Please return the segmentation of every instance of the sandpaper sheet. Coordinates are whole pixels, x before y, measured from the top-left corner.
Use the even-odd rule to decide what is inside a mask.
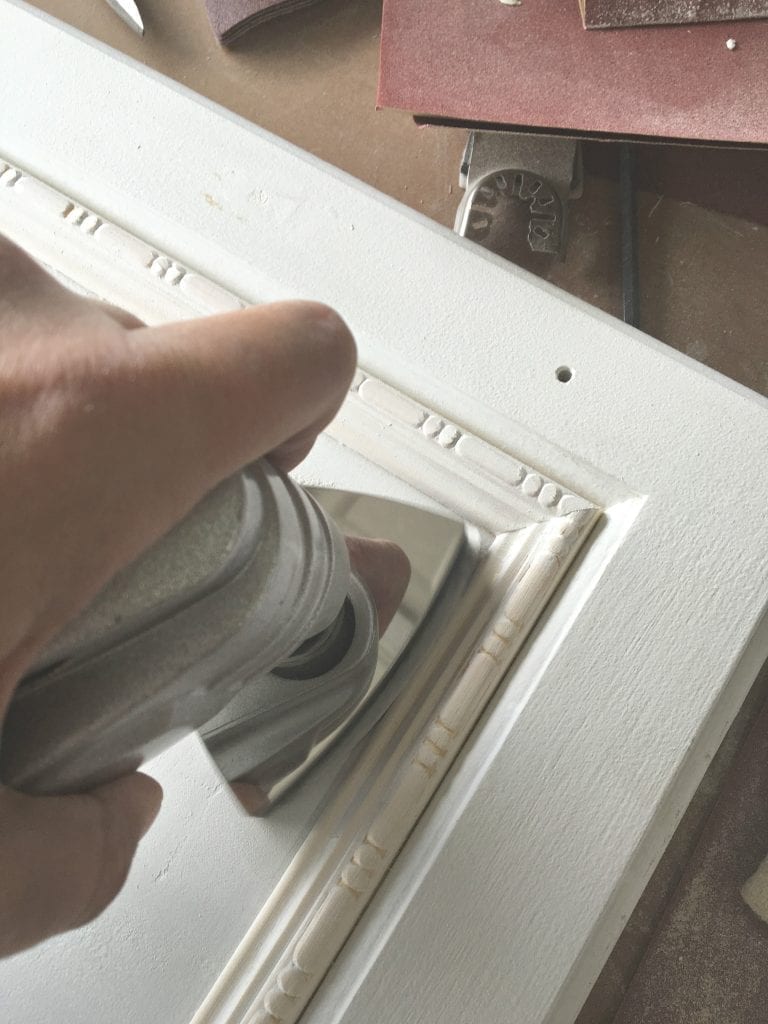
[[[444,0],[439,5],[416,0],[384,0],[378,106],[404,109],[434,122],[538,127],[582,135],[665,138],[743,144],[768,144],[768,21],[750,21],[728,26],[718,24],[634,28],[589,32],[583,28],[577,0],[523,0],[519,6],[508,6],[495,0]],[[731,34],[737,41],[737,48],[729,51],[724,44]]]
[[[318,0],[205,0],[207,10],[212,29],[221,43],[228,44],[253,28],[271,19],[311,5]]]
[[[590,28],[599,28],[656,24],[673,24],[736,20],[768,17],[768,0],[579,0],[585,27]]]

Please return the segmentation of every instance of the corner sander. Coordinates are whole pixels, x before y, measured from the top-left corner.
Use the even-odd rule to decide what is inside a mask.
[[[307,491],[263,460],[221,483],[165,536],[115,578],[46,649],[13,696],[0,744],[0,777],[4,783],[31,794],[77,792],[133,770],[192,729],[197,729],[227,780],[247,778],[261,789],[265,811],[297,780],[350,721],[369,693],[377,662],[378,635],[376,610],[364,585],[350,567],[345,540],[337,525]]]

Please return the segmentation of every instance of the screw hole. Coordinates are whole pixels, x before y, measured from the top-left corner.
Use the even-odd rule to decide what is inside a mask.
[[[567,366],[561,366],[556,371],[556,377],[559,382],[566,383],[570,381],[573,376],[573,372],[571,368]]]

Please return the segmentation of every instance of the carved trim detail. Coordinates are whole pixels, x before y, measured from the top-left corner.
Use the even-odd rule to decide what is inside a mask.
[[[0,184],[6,187],[11,188],[17,184],[22,175],[18,169],[0,160]]]
[[[381,787],[374,782],[357,809],[352,838],[332,853],[314,876],[294,911],[273,931],[268,918],[256,921],[195,1016],[191,1024],[295,1024],[461,749],[598,515],[597,510],[588,507],[535,526],[522,546],[512,533],[495,539],[486,566],[462,602],[456,635],[470,635],[454,659],[427,666],[420,694],[438,693],[424,720],[405,736],[394,753],[386,747],[391,733],[380,739],[378,756],[397,766]],[[300,850],[271,901],[289,905],[317,854]],[[338,835],[339,823],[355,795],[342,789],[314,829],[321,837]],[[358,774],[376,779],[382,767],[374,750]],[[488,626],[489,574],[495,577],[495,614]],[[401,703],[389,713],[397,721],[410,712]]]
[[[96,232],[104,223],[101,218],[82,207],[72,202],[68,202],[62,211],[61,215],[66,221],[79,228],[87,235],[94,235]]]
[[[147,266],[151,273],[172,286],[178,286],[187,275],[188,271],[169,257],[153,251],[151,258]]]
[[[108,221],[19,168],[0,158],[0,184],[12,188],[13,195],[8,197],[8,214],[16,221],[20,218],[31,225],[43,225],[50,239],[57,238],[66,244],[68,235],[62,236],[61,231],[76,228],[91,247],[84,254],[100,266],[108,265],[119,270],[123,276],[136,281],[139,289],[153,285],[175,289],[182,305],[173,310],[174,315],[207,314],[230,311],[246,306],[241,299],[212,281],[190,270],[124,229]],[[0,207],[0,224],[6,210]],[[46,259],[46,253],[38,253],[38,258]],[[36,235],[37,241],[41,241],[39,230]],[[146,279],[151,274],[151,285]],[[55,253],[49,256],[52,263]]]
[[[436,412],[361,369],[357,372],[346,403],[339,416],[326,430],[332,437],[369,455],[374,444],[376,461],[466,518],[495,534],[514,528],[512,512],[516,509],[526,521],[541,521],[591,507],[590,502],[568,490],[544,474],[442,417]],[[462,480],[462,488],[456,488],[457,477]]]
[[[360,370],[355,378],[346,405],[327,432],[342,443],[366,455],[470,521],[496,535],[534,521],[543,521],[591,506],[590,502],[567,490],[549,477],[469,432],[413,398]],[[154,306],[166,308],[172,317],[225,312],[246,306],[238,296],[192,270],[13,165],[0,159],[0,183],[9,186],[8,213],[43,227],[60,245],[39,258],[57,259],[62,245],[86,258],[75,260],[79,272],[91,262],[96,266],[93,276],[103,278],[107,266],[113,279],[122,274],[136,294],[150,296],[154,288]],[[44,246],[39,232],[27,241]],[[82,283],[96,288],[93,278]],[[5,210],[0,204],[0,224]],[[463,485],[456,487],[457,476]]]

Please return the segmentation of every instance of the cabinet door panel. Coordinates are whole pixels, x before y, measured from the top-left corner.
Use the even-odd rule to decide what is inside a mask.
[[[165,807],[118,902],[93,926],[0,965],[0,982],[16,1019],[228,1022],[295,1020],[305,1006],[309,1021],[571,1021],[744,694],[766,657],[768,403],[531,277],[164,80],[8,0],[0,4],[0,101],[5,116],[0,156],[0,226],[71,280],[154,321],[291,296],[319,298],[340,308],[359,340],[361,371],[344,408],[300,473],[308,484],[353,486],[455,513],[467,522],[474,556],[402,666],[403,692],[371,732],[355,734],[274,816],[261,823],[240,816],[192,737],[154,766],[166,786]],[[56,89],[26,73],[40,61],[55,71]],[[555,372],[564,364],[573,370],[567,384]]]

